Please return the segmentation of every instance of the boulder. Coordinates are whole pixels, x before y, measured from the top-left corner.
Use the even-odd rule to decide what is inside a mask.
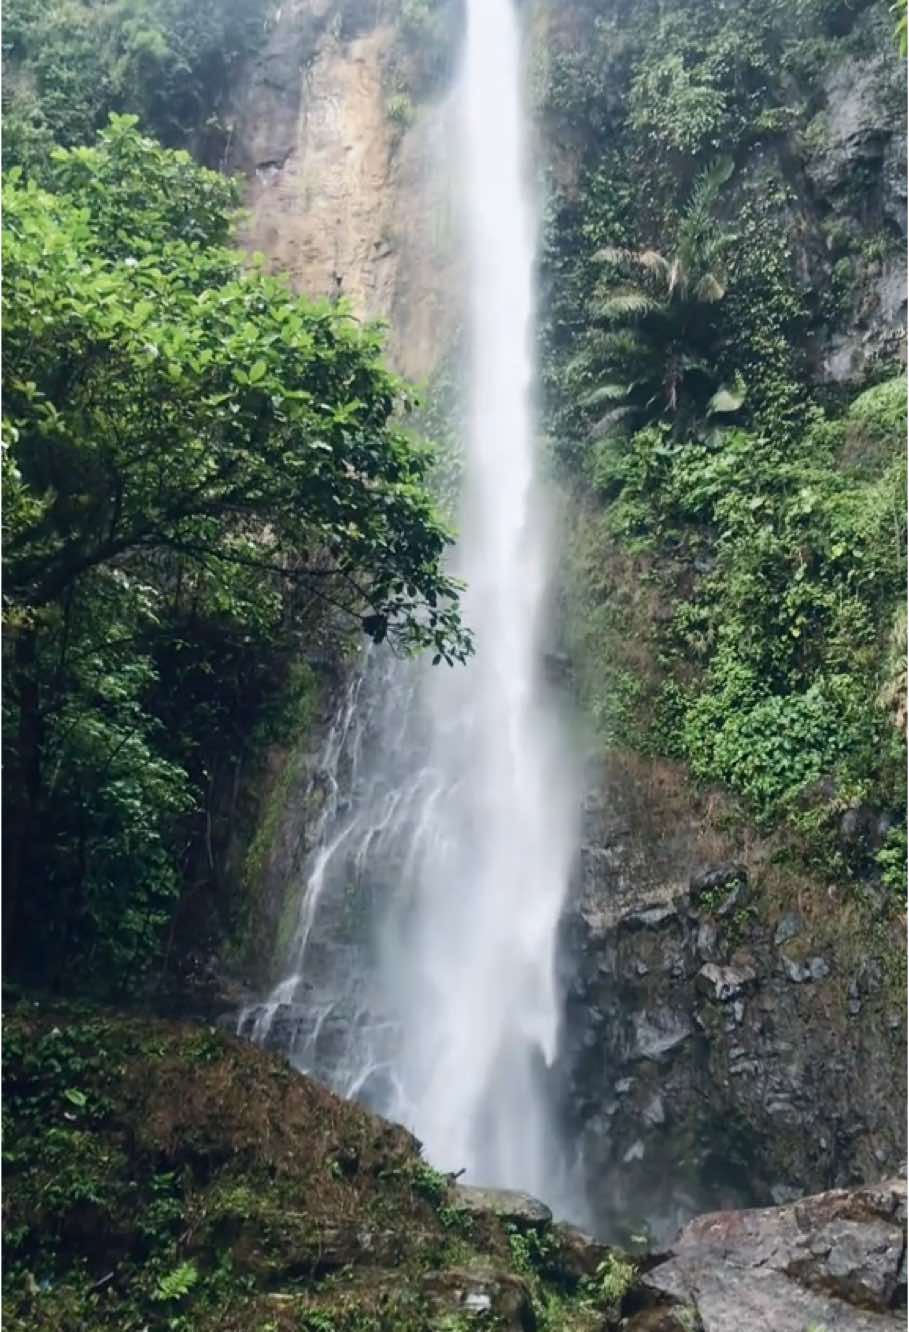
[[[684,1227],[668,1259],[641,1275],[641,1296],[657,1309],[689,1307],[703,1332],[759,1332],[805,1332],[805,1328],[822,1327],[828,1332],[894,1332],[905,1327],[905,1313],[896,1307],[905,1298],[900,1275],[906,1244],[906,1181],[894,1179],[877,1186],[828,1192],[781,1207],[707,1214]],[[629,1324],[635,1332],[664,1326],[642,1318]]]
[[[726,1002],[742,994],[744,990],[756,981],[756,973],[753,968],[747,967],[720,966],[713,963],[707,963],[699,971],[696,978],[696,986],[699,992],[721,1002]]]
[[[551,1210],[542,1202],[523,1192],[504,1189],[479,1187],[457,1184],[453,1191],[454,1206],[475,1215],[492,1217],[504,1224],[511,1224],[521,1229],[541,1229],[550,1225],[553,1219]]]
[[[479,1265],[430,1273],[422,1281],[423,1290],[436,1318],[427,1324],[432,1331],[464,1326],[494,1326],[504,1332],[535,1332],[537,1324],[529,1289],[520,1278],[491,1266]]]
[[[594,1275],[601,1263],[605,1261],[610,1251],[607,1246],[577,1227],[566,1224],[559,1224],[553,1228],[552,1236],[557,1252],[555,1263],[559,1272],[570,1280],[577,1281]]]
[[[690,882],[690,893],[692,905],[696,911],[707,911],[716,916],[726,916],[743,901],[747,888],[747,872],[743,864],[729,863],[708,868],[694,875]]]

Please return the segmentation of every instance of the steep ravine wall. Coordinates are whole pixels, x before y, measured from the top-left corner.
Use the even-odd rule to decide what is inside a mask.
[[[715,1206],[783,1201],[813,1189],[880,1177],[900,1166],[903,1149],[903,1015],[884,961],[889,944],[868,955],[852,936],[851,905],[835,884],[811,882],[775,863],[776,846],[731,812],[721,793],[699,791],[680,766],[617,752],[591,763],[583,849],[565,938],[566,1024],[562,1065],[571,1093],[571,1114],[599,1225],[611,1233],[645,1222],[660,1234],[694,1212]],[[250,178],[248,243],[310,295],[349,300],[356,317],[387,319],[394,366],[416,380],[426,378],[449,345],[458,325],[458,277],[451,226],[452,173],[446,158],[446,93],[422,101],[411,126],[390,117],[388,69],[401,40],[393,23],[342,20],[329,0],[298,0],[283,5],[266,47],[237,88],[228,163]],[[297,884],[320,794],[312,766],[337,697],[339,677],[329,671],[314,727],[295,752],[273,755],[256,860],[257,963],[245,977],[260,986],[268,972],[268,946]],[[819,164],[802,217],[819,217],[857,154],[880,183],[894,216],[903,216],[898,138],[885,126],[871,68],[852,71],[850,98],[840,99],[831,74],[829,165]],[[819,377],[838,383],[860,375],[869,355],[895,343],[903,304],[900,264],[872,267],[837,327],[818,326],[814,360]],[[537,3],[536,38],[553,52],[578,40],[572,5]],[[578,144],[543,134],[544,156],[563,189],[576,180]],[[809,229],[800,261],[806,284],[824,281],[828,259]]]

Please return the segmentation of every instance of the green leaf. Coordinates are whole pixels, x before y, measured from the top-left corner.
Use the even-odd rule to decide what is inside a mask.
[[[267,370],[266,361],[259,360],[254,363],[249,372],[249,383],[254,384],[259,382],[265,377]]]
[[[708,404],[708,415],[718,414],[733,413],[741,409],[747,397],[747,389],[742,381],[738,381],[733,387],[723,386],[712,396]]]

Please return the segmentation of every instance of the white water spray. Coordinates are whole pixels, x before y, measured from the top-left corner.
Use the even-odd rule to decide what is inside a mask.
[[[412,1122],[432,1161],[485,1182],[541,1190],[551,1188],[556,1145],[543,1072],[555,1055],[559,1021],[554,949],[571,859],[573,788],[541,677],[543,624],[547,593],[546,521],[535,484],[533,323],[534,213],[527,175],[519,32],[512,0],[469,0],[463,83],[463,191],[469,252],[470,405],[458,567],[468,584],[463,614],[476,633],[477,655],[465,671],[434,672],[430,682],[431,764],[437,775],[432,813],[415,835],[418,894],[386,953],[386,972],[397,976],[397,1007],[406,1023],[404,1085],[412,1089]]]
[[[351,808],[345,816],[328,820],[310,865],[289,973],[265,1008],[241,1018],[241,1028],[264,1040],[281,1005],[296,1012],[289,1041],[296,1063],[414,1129],[433,1164],[482,1183],[516,1187],[565,1201],[549,1068],[557,1050],[560,1002],[556,979],[557,935],[575,841],[576,788],[557,713],[543,676],[548,561],[546,512],[537,486],[532,402],[535,229],[525,139],[520,40],[513,0],[470,0],[461,89],[462,191],[468,247],[469,414],[457,568],[469,585],[462,610],[477,639],[477,654],[465,668],[399,669],[378,683],[372,762],[350,776]],[[353,957],[338,903],[351,894],[367,904],[366,942]]]

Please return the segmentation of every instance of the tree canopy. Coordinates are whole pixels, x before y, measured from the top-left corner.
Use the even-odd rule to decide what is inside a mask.
[[[382,364],[380,332],[358,326],[342,306],[312,305],[226,247],[236,192],[232,183],[139,135],[132,117],[113,117],[95,147],[54,150],[47,190],[11,171],[5,186],[5,599],[13,668],[9,675],[8,761],[16,776],[8,868],[20,891],[10,914],[19,929],[28,916],[39,953],[51,933],[58,962],[107,949],[106,967],[131,966],[166,916],[161,904],[177,891],[178,823],[195,799],[185,755],[162,734],[160,695],[173,685],[162,665],[161,645],[202,640],[201,624],[240,643],[276,638],[316,606],[359,621],[369,636],[407,651],[426,647],[449,662],[465,657],[470,645],[457,613],[458,585],[440,569],[450,539],[424,483],[432,452],[397,424],[412,404],[407,392]]]

